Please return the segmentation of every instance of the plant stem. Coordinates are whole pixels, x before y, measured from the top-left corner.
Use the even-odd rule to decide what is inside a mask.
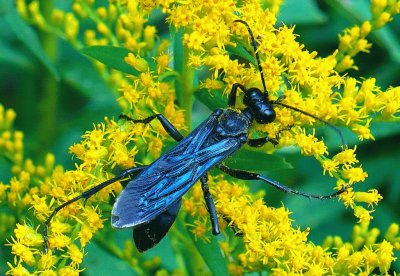
[[[188,52],[186,48],[184,48],[184,61],[183,68],[184,66],[182,77],[182,84],[183,94],[181,107],[185,110],[185,118],[186,126],[187,124],[190,129],[192,110],[193,100],[192,98],[193,94],[193,90],[194,70],[190,67],[188,65]]]
[[[39,152],[43,152],[41,148],[48,148],[48,144],[53,140],[55,133],[56,117],[56,113],[58,109],[58,83],[51,74],[46,73],[39,76],[41,85],[41,93],[37,109],[39,121],[37,125],[39,145],[37,149]],[[44,50],[50,59],[54,61],[57,56],[57,39],[55,35],[44,31],[39,31],[40,39]],[[40,6],[44,17],[48,19],[51,15],[53,8],[53,0],[45,0]]]
[[[175,71],[179,73],[180,78],[175,84],[176,95],[178,104],[181,108],[185,110],[185,122],[189,130],[190,128],[192,107],[192,100],[194,76],[194,70],[188,66],[188,50],[184,47],[183,42],[183,37],[184,33],[182,27],[181,29],[173,31],[174,41],[174,67]]]

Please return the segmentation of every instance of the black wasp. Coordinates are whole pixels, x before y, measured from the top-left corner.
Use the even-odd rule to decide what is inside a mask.
[[[150,165],[133,167],[66,202],[57,207],[46,221],[44,230],[45,250],[47,250],[48,242],[47,230],[51,220],[60,209],[80,199],[87,199],[103,188],[121,179],[131,177],[128,184],[118,197],[113,207],[111,221],[113,228],[133,228],[133,238],[139,251],[144,251],[156,245],[164,237],[175,220],[181,205],[182,196],[200,179],[212,227],[212,232],[215,236],[220,233],[217,215],[214,202],[209,190],[207,173],[213,166],[237,179],[250,180],[261,180],[283,191],[303,196],[321,199],[332,198],[345,191],[344,188],[330,195],[314,195],[297,191],[289,188],[254,172],[232,169],[220,163],[247,143],[251,147],[259,147],[268,142],[278,144],[277,138],[264,137],[252,139],[248,137],[249,129],[254,121],[260,124],[267,124],[273,122],[276,116],[273,106],[274,104],[295,110],[325,123],[339,133],[342,140],[339,130],[325,121],[299,109],[284,104],[279,101],[269,101],[255,39],[250,27],[245,21],[237,20],[235,22],[245,25],[249,33],[261,76],[264,92],[257,88],[246,89],[243,85],[238,83],[234,84],[228,98],[228,107],[224,109],[217,109],[202,123],[187,136],[183,137],[175,127],[161,114],[156,114],[145,119],[137,120],[121,115],[121,117],[136,123],[148,124],[155,119],[159,120],[166,131],[178,144]],[[243,101],[245,107],[242,111],[235,108],[238,88],[244,92]]]

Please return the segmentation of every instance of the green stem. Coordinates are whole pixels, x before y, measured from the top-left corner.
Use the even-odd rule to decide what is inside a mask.
[[[192,111],[193,99],[193,94],[194,70],[190,67],[188,65],[188,52],[186,48],[184,48],[184,61],[183,68],[184,66],[182,77],[182,102],[181,106],[185,111],[185,121],[186,123],[190,128]]]
[[[172,246],[177,256],[177,260],[180,268],[185,269],[184,274],[194,275],[199,273],[199,271],[203,271],[206,264],[205,263],[203,258],[200,254],[197,248],[193,242],[190,237],[191,233],[189,233],[185,222],[185,217],[181,214],[175,222],[176,226],[171,228]],[[182,244],[184,248],[184,251],[182,251]],[[180,246],[177,245],[180,244]],[[181,253],[184,252],[184,254]]]
[[[185,121],[186,125],[190,128],[192,107],[193,100],[192,98],[193,94],[194,70],[188,66],[188,50],[184,46],[182,42],[183,40],[184,31],[182,27],[181,29],[171,31],[174,38],[174,69],[180,74],[180,79],[176,82],[175,87],[178,103],[181,108],[185,110]]]
[[[41,83],[41,92],[40,99],[37,106],[38,117],[39,122],[37,122],[37,132],[39,143],[38,151],[42,152],[41,147],[46,147],[53,139],[55,134],[56,114],[58,107],[59,86],[57,82],[51,74],[41,74],[39,82]],[[41,30],[39,34],[41,40],[43,49],[51,60],[55,60],[57,56],[57,39],[55,35]],[[45,18],[50,19],[53,8],[53,0],[44,0],[41,4],[42,13]]]
[[[187,247],[190,246],[187,242],[187,238],[179,231],[177,226],[170,228],[171,240],[171,245],[175,254],[175,258],[178,266],[182,271],[184,275],[188,275],[189,273],[185,260],[185,257],[183,253],[182,255],[182,250],[179,249],[179,242],[183,244],[185,248],[189,248]],[[175,223],[178,224],[178,222]]]

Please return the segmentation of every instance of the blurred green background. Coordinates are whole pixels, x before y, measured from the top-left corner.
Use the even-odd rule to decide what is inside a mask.
[[[9,9],[5,3],[0,5],[0,102],[7,108],[13,108],[17,114],[15,128],[25,133],[25,156],[41,163],[46,152],[53,152],[56,157],[56,162],[63,165],[68,169],[73,168],[74,161],[68,151],[69,146],[78,141],[84,132],[93,128],[93,123],[101,122],[105,116],[116,118],[121,112],[115,100],[116,94],[99,75],[90,61],[67,43],[50,34],[43,32],[24,24],[13,9]],[[377,141],[359,142],[353,134],[343,129],[347,143],[351,147],[357,143],[358,158],[369,175],[366,182],[357,184],[356,190],[366,191],[371,188],[377,188],[384,198],[373,214],[374,218],[371,224],[384,232],[392,222],[400,222],[400,210],[398,203],[400,196],[400,171],[399,167],[400,147],[400,123],[377,123],[372,125],[372,131]],[[338,35],[343,29],[370,17],[368,1],[302,1],[289,0],[282,8],[278,21],[288,25],[296,24],[295,33],[299,34],[298,40],[310,51],[316,50],[321,56],[331,54],[338,45]],[[276,191],[266,186],[267,193],[265,200],[269,206],[281,206],[282,201],[293,213],[294,224],[302,227],[311,226],[310,240],[320,244],[327,235],[339,235],[345,240],[350,240],[352,228],[356,220],[352,213],[335,200],[325,201],[310,200]],[[397,16],[390,24],[381,30],[371,34],[368,38],[373,44],[370,54],[361,53],[355,59],[359,71],[349,71],[348,75],[360,78],[376,77],[379,86],[383,89],[400,85],[400,16]],[[302,157],[296,149],[289,148],[277,152],[293,165],[291,169],[270,171],[267,167],[262,173],[291,187],[304,191],[322,194],[329,193],[329,187],[326,183],[333,180],[323,176],[321,166],[312,158]],[[98,270],[104,274],[128,269],[126,265],[98,249],[98,254],[88,254],[83,265],[89,268],[84,274],[93,276]],[[211,111],[200,102],[194,101],[192,128],[209,115]],[[329,144],[331,155],[339,149],[336,134],[321,128],[320,133]],[[10,177],[10,166],[5,159],[0,159],[0,181],[8,182]],[[173,267],[174,262],[169,255],[168,247],[162,259],[168,267]],[[46,40],[53,40],[58,47],[48,49],[41,47]],[[116,235],[122,240],[130,237],[130,231],[122,231]],[[70,5],[70,1],[55,1],[58,6],[66,8]],[[249,183],[253,191],[265,186],[259,183]],[[5,270],[4,260],[0,257],[0,273]],[[97,247],[93,242],[85,251],[90,252]],[[395,272],[400,270],[399,260],[394,266]],[[5,237],[0,237],[1,244],[5,242]],[[162,247],[169,241],[162,241]],[[20,33],[23,28],[28,33]]]

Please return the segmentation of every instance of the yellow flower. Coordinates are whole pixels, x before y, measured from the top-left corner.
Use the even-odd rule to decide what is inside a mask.
[[[50,236],[48,241],[49,243],[49,248],[52,249],[61,249],[67,247],[70,243],[71,245],[71,240],[68,236],[60,234],[60,235],[55,236],[55,235]]]
[[[350,184],[354,183],[355,182],[363,182],[368,176],[368,174],[367,173],[363,171],[361,167],[356,167],[354,168],[345,168],[342,172],[342,176],[347,179],[348,179]]]
[[[327,171],[332,178],[333,174],[337,172],[339,163],[338,161],[333,161],[335,160],[326,159],[328,160],[323,161],[322,166],[324,170],[323,173],[325,174]]]
[[[134,68],[140,72],[146,72],[149,70],[149,66],[147,61],[144,59],[140,57],[135,57],[133,53],[128,53],[128,56],[124,59],[126,63],[130,65]]]
[[[27,225],[19,224],[19,222],[16,226],[16,229],[14,229],[14,233],[16,238],[21,242],[21,244],[25,245],[29,247],[34,247],[41,246],[43,243],[43,237],[32,228]]]
[[[79,276],[79,273],[83,270],[79,270],[69,266],[66,266],[61,268],[57,271],[59,276]]]
[[[190,34],[185,34],[183,38],[183,41],[187,47],[192,49],[195,50],[200,50],[204,51],[205,50],[203,47],[204,45],[208,40],[205,36],[197,31],[194,31]]]
[[[40,255],[40,259],[38,263],[38,266],[40,270],[45,270],[53,268],[57,261],[57,256],[54,255],[50,252],[46,253],[48,254],[44,254],[44,253]]]
[[[400,243],[400,237],[398,236],[399,232],[399,224],[395,223],[393,223],[389,226],[384,238],[390,242],[395,245],[396,249],[399,249]]]
[[[24,262],[30,266],[33,266],[36,262],[36,260],[34,256],[34,252],[27,246],[23,244],[20,242],[13,240],[13,242],[11,252],[13,254],[20,257],[23,261]]]
[[[68,246],[68,251],[66,256],[65,257],[71,260],[71,266],[74,267],[78,267],[80,263],[81,264],[83,259],[84,253],[80,251],[78,247],[74,244],[70,244],[72,245]]]
[[[357,202],[362,202],[370,204],[368,205],[377,204],[382,198],[382,197],[375,188],[374,190],[370,190],[367,192],[356,192],[354,195],[354,200]]]
[[[372,217],[369,211],[364,208],[360,206],[356,206],[354,209],[354,213],[357,218],[359,218],[359,222],[362,223],[367,223],[371,221]]]
[[[101,218],[100,215],[96,212],[97,208],[95,208],[88,206],[89,207],[85,207],[83,211],[84,212],[84,216],[86,216],[87,221],[88,225],[92,230],[94,232],[101,228],[103,228],[103,223]]]
[[[368,119],[370,120],[367,120],[366,125],[362,125],[356,124],[353,125],[352,130],[353,132],[359,134],[359,138],[360,140],[369,139],[375,140],[375,139],[372,135],[369,126],[372,119]]]
[[[302,155],[308,156],[313,155],[322,155],[327,153],[327,148],[323,142],[318,140],[314,135],[315,134],[305,134],[305,130],[303,130],[296,138],[296,142],[300,147]]]
[[[377,102],[380,103],[382,115],[385,118],[392,118],[392,117],[396,118],[396,114],[399,113],[400,109],[400,87],[393,87],[395,88],[390,88],[386,91],[383,93],[379,93],[377,96]]]
[[[44,221],[50,213],[50,210],[48,204],[47,206],[46,198],[44,197],[39,197],[39,196],[35,194],[32,196],[33,202],[32,201],[33,208],[34,208],[38,218],[40,219],[38,220]]]
[[[385,273],[389,270],[390,266],[391,263],[396,259],[393,255],[393,247],[389,242],[385,241],[384,241],[377,247],[376,251],[378,255],[378,259],[377,261],[379,269],[381,273]]]
[[[70,41],[74,41],[77,37],[79,33],[79,29],[80,25],[78,20],[76,18],[72,13],[67,13],[65,17],[65,32],[66,36]]]
[[[168,18],[169,23],[173,24],[176,28],[181,27],[187,26],[192,20],[193,15],[194,17],[193,10],[191,9],[187,9],[184,5],[180,5],[170,11],[170,15]]]
[[[79,234],[79,240],[82,246],[85,247],[88,242],[92,239],[93,235],[94,229],[93,229],[89,226],[85,224],[84,223],[81,227]]]
[[[206,234],[209,230],[205,225],[204,221],[196,220],[195,222],[194,220],[194,225],[188,225],[191,226],[191,230],[190,231],[194,234],[195,238],[200,238],[209,241],[209,239]]]
[[[337,161],[340,164],[344,164],[342,165],[348,166],[359,162],[356,158],[356,153],[355,155],[356,147],[353,148],[355,149],[346,149],[337,154],[333,157],[333,161]]]
[[[23,267],[20,262],[17,266],[13,266],[11,263],[7,262],[7,266],[8,265],[10,269],[6,274],[7,275],[11,275],[28,276],[33,275],[24,267]]]

